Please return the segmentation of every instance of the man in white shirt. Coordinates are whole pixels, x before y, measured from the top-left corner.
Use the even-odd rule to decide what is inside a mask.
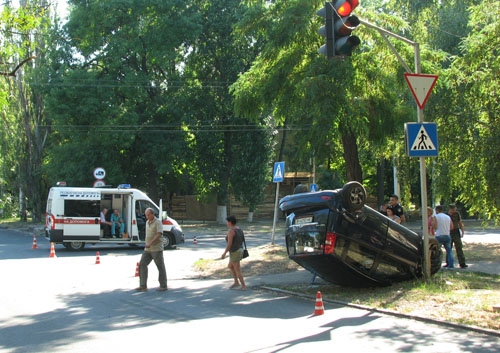
[[[103,231],[103,235],[105,238],[109,238],[110,236],[112,223],[111,222],[106,220],[106,215],[108,211],[108,209],[107,208],[103,208],[100,214],[100,229],[104,230]]]
[[[446,265],[442,267],[450,269],[454,267],[454,263],[453,254],[451,246],[451,239],[450,232],[453,228],[453,223],[451,219],[447,214],[443,213],[443,208],[441,205],[437,205],[435,208],[436,215],[433,220],[433,226],[435,230],[436,238],[441,245],[444,245],[446,252]]]

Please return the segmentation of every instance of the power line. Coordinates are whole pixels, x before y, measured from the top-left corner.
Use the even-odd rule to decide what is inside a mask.
[[[189,133],[212,132],[257,132],[265,130],[286,131],[296,131],[309,130],[312,125],[296,125],[284,127],[266,127],[251,125],[226,125],[212,126],[208,125],[194,126],[187,126],[185,127],[169,125],[114,125],[110,126],[98,125],[59,125],[54,124],[50,125],[40,125],[40,128],[44,128],[62,132],[69,131],[73,133],[84,133],[89,131],[99,133],[130,133],[143,134],[166,133]]]

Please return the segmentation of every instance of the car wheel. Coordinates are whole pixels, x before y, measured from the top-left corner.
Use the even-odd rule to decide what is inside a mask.
[[[174,248],[173,247],[175,242],[174,241],[173,235],[170,233],[164,233],[163,236],[163,241],[164,249]]]
[[[364,205],[366,201],[366,191],[362,184],[353,180],[352,182],[347,183],[343,186],[342,191],[342,197],[344,205],[348,211],[357,211],[361,209]]]
[[[77,251],[82,250],[85,246],[85,242],[67,242],[63,244],[66,248],[70,250]]]
[[[442,259],[442,252],[441,247],[439,243],[436,239],[432,238],[433,239],[429,239],[429,251],[431,276],[432,275],[436,273],[441,269]]]

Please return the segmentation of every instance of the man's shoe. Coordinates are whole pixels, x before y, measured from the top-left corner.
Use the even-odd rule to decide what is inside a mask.
[[[169,289],[166,287],[160,287],[155,290],[159,291],[166,291]]]
[[[134,289],[137,291],[146,291],[148,290],[147,287],[144,287],[140,286]]]
[[[468,265],[466,264],[461,264],[460,266],[462,269],[467,268],[468,268]]]
[[[448,268],[448,264],[446,264],[441,267],[445,268]]]

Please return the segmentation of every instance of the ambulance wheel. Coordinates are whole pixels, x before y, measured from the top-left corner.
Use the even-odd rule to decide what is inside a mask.
[[[85,242],[65,242],[63,245],[68,249],[70,250],[77,251],[82,250],[85,246]]]
[[[172,234],[170,233],[164,233],[163,236],[163,241],[164,249],[170,249],[174,247],[174,239]]]

